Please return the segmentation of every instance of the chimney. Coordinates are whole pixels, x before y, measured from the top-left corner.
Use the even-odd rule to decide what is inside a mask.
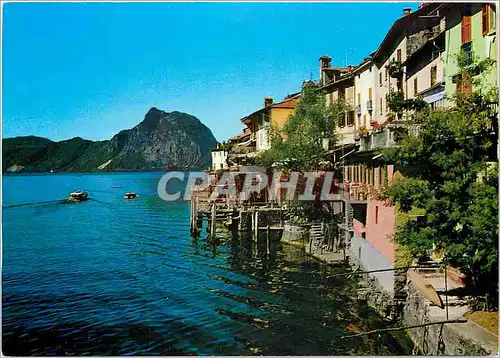
[[[403,16],[406,16],[410,14],[411,12],[411,8],[404,8],[403,11]]]
[[[267,107],[273,104],[273,98],[271,97],[265,97],[264,100],[264,106]]]
[[[320,84],[322,85],[326,84],[326,76],[324,70],[326,68],[330,68],[331,66],[331,62],[332,58],[330,56],[324,55],[319,58],[320,63],[319,76],[320,80]]]

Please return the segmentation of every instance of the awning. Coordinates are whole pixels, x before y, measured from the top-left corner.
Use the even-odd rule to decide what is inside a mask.
[[[354,148],[356,148],[357,144],[355,143],[348,143],[350,144],[339,145],[334,148],[335,149],[330,149],[327,153],[327,154],[331,154],[335,152],[344,151],[345,154]]]
[[[423,98],[428,104],[433,103],[444,98],[445,92],[443,91],[441,92],[440,92],[427,96]]]

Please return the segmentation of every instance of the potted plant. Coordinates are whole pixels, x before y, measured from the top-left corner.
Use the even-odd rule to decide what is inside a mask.
[[[367,137],[368,135],[368,128],[367,130],[366,126],[362,125],[363,126],[360,126],[358,133],[360,137]]]
[[[387,115],[387,122],[389,123],[393,123],[394,119],[395,121],[396,115],[394,112],[389,112]]]
[[[368,189],[367,185],[364,183],[360,185],[359,192],[359,200],[365,200],[367,199]]]

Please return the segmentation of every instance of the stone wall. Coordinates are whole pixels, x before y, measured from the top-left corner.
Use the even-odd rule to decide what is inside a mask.
[[[366,301],[367,305],[373,309],[386,319],[392,319],[396,318],[392,295],[387,293],[376,279],[368,274],[359,275],[359,288],[357,292],[357,298],[362,301]]]
[[[366,300],[368,305],[387,318],[393,318],[395,314],[394,303],[394,271],[385,271],[360,275],[360,289],[358,293],[358,298],[362,300]],[[391,268],[392,264],[374,247],[370,243],[355,234],[351,240],[349,248],[349,260],[350,264],[357,267],[360,266],[360,270],[367,271],[377,270]]]
[[[470,322],[465,323],[449,323],[409,329],[408,332],[413,341],[423,355],[471,355],[473,356],[495,354],[497,353],[497,346],[492,342],[489,343],[483,339],[487,334],[484,329]],[[404,310],[404,320],[403,324],[408,326],[443,320],[435,317],[430,317],[429,310],[429,305],[412,283],[407,284],[408,293],[407,300]]]

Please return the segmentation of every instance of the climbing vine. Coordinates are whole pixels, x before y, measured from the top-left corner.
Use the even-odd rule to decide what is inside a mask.
[[[416,98],[414,99],[405,99],[402,91],[392,91],[386,96],[389,109],[397,114],[401,114],[405,110],[412,110],[421,111],[428,107],[428,104],[424,100]]]

